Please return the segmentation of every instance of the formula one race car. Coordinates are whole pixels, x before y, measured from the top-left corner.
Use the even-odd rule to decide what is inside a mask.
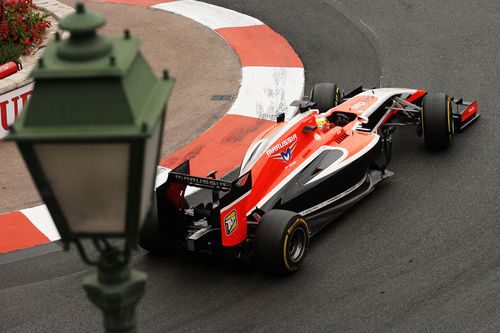
[[[258,136],[248,150],[242,162],[238,178],[232,182],[215,178],[214,172],[205,178],[189,175],[189,160],[171,171],[166,182],[157,188],[157,204],[158,218],[147,221],[142,230],[139,243],[144,249],[155,252],[168,252],[176,248],[253,260],[269,270],[285,274],[294,272],[301,266],[307,251],[310,237],[373,190],[375,185],[393,174],[385,169],[391,158],[392,134],[397,126],[414,125],[419,136],[423,135],[427,148],[434,150],[444,149],[449,146],[455,132],[461,131],[479,117],[477,101],[470,103],[441,94],[430,94],[423,90],[394,88],[368,89],[359,88],[345,95],[337,85],[330,83],[315,84],[309,100],[293,102],[297,110],[286,123],[284,114],[280,114],[275,125]],[[210,190],[211,199],[190,207],[184,197],[187,185]]]

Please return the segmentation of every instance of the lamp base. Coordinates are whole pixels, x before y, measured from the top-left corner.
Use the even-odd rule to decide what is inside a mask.
[[[93,274],[84,278],[82,283],[88,297],[103,313],[105,331],[111,333],[130,333],[137,332],[136,306],[144,294],[147,276],[146,273],[141,272],[127,268],[130,272],[130,277],[120,282],[112,283],[103,283],[98,277],[98,273]]]

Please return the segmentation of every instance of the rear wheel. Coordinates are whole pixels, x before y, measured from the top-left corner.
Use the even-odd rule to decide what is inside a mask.
[[[422,111],[422,122],[425,145],[429,150],[443,150],[450,146],[453,136],[454,129],[451,108],[451,102],[449,97],[443,93],[437,93],[435,94],[429,94],[424,97]]]
[[[299,215],[293,212],[282,210],[271,210],[263,216],[257,228],[255,239],[255,258],[258,264],[268,271],[285,275],[293,273],[299,269],[306,255],[309,243],[309,235],[307,222]]]
[[[321,113],[325,112],[336,106],[340,103],[341,97],[341,91],[340,87],[333,83],[318,83],[313,86],[310,96],[311,101],[316,103],[318,108]]]

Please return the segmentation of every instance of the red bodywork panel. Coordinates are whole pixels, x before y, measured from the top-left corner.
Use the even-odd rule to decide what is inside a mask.
[[[351,98],[345,102],[337,106],[327,113],[331,113],[333,111],[337,111],[350,112],[354,113],[359,116],[360,116],[371,106],[378,101],[378,97],[374,95],[359,95]]]
[[[251,172],[253,181],[251,191],[244,196],[237,199],[231,204],[221,208],[220,216],[222,245],[227,246],[234,246],[245,240],[247,236],[247,217],[258,204],[262,200],[274,190],[280,188],[280,184],[286,183],[286,178],[292,174],[299,166],[310,158],[324,146],[339,147],[344,149],[347,153],[344,158],[345,161],[359,152],[373,141],[377,134],[359,132],[351,130],[357,121],[353,121],[344,127],[339,127],[330,123],[331,128],[327,130],[321,130],[317,125],[317,118],[324,118],[337,110],[333,109],[327,113],[318,115],[317,111],[310,112],[275,139],[261,155],[252,167]],[[278,123],[255,139],[255,143],[285,128],[290,123]],[[356,99],[351,105],[362,102],[367,103],[375,103],[376,96],[368,98]],[[344,103],[342,110],[346,112],[345,104],[349,102]]]
[[[222,208],[220,213],[221,221],[221,236],[223,246],[234,246],[244,241],[247,237],[246,197],[240,200],[230,206],[226,208]]]

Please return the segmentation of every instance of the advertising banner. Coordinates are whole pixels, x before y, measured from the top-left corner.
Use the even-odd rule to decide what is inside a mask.
[[[0,95],[0,139],[4,138],[8,132],[9,126],[13,124],[25,106],[32,92],[34,86],[33,82],[26,85],[22,86],[4,94]]]

